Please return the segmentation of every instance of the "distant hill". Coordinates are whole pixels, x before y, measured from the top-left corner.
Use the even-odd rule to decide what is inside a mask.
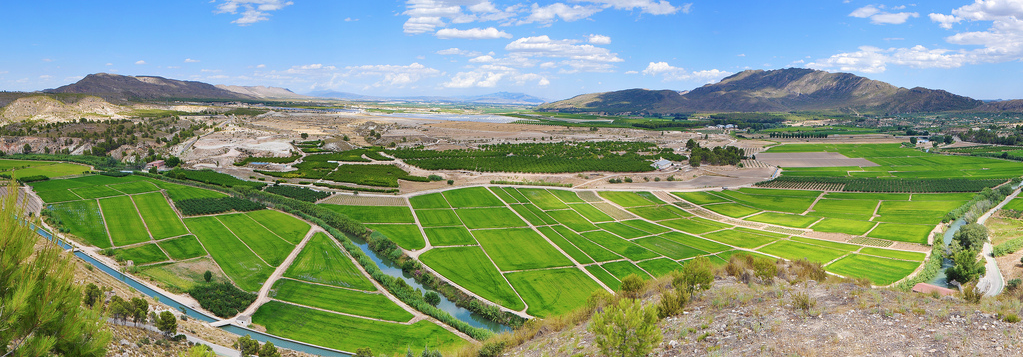
[[[217,88],[222,89],[242,95],[262,99],[313,99],[310,97],[295,93],[286,88],[261,86],[246,86],[224,85],[216,85]]]
[[[544,103],[544,99],[521,93],[500,92],[477,96],[455,96],[451,97],[437,96],[390,97],[377,97],[345,92],[327,91],[319,91],[306,94],[315,97],[336,99],[358,101],[374,101],[378,102],[387,101],[417,102],[438,103],[468,103],[491,104],[532,105],[538,105]]]
[[[75,83],[43,91],[50,93],[75,93],[95,95],[108,99],[123,101],[137,99],[187,98],[192,99],[258,99],[255,97],[227,90],[205,83],[193,81],[184,81],[152,76],[127,76],[103,73],[89,75]]]
[[[931,112],[974,109],[984,105],[982,101],[942,91],[918,87],[910,89],[897,87],[890,84],[847,73],[833,73],[809,69],[791,68],[767,71],[761,70],[747,70],[688,92],[638,89],[580,95],[569,99],[541,105],[539,109],[548,111],[626,113],[646,112],[654,113],[731,112],[773,112],[819,110],[829,110],[845,112],[899,113],[914,112]]]

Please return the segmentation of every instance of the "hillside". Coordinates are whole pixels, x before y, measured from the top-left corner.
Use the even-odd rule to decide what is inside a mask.
[[[255,97],[230,91],[205,83],[193,81],[184,81],[152,76],[126,76],[103,73],[89,75],[75,83],[44,91],[50,93],[76,93],[96,95],[109,100],[123,101],[137,99],[161,99],[176,98],[199,99],[256,99]]]
[[[0,108],[0,123],[14,122],[26,120],[40,120],[46,122],[63,122],[83,118],[96,120],[124,118],[121,113],[129,111],[131,109],[109,103],[98,97],[90,96],[63,101],[44,95],[35,95],[19,98]]]
[[[773,284],[762,284],[754,277],[737,278],[718,271],[713,287],[688,303],[683,313],[660,320],[656,325],[663,339],[653,347],[651,356],[911,356],[1018,356],[1023,351],[1017,342],[1023,335],[1017,323],[1007,322],[999,315],[1016,310],[1008,307],[1019,303],[1016,297],[985,298],[977,305],[959,298],[872,288],[832,277],[823,282],[802,281],[780,271]],[[594,333],[589,330],[593,310],[583,310],[548,320],[512,333],[496,337],[484,346],[505,342],[504,356],[590,356],[601,355],[596,345]],[[671,290],[669,282],[662,282],[656,286],[647,286],[643,305],[656,307],[662,298],[661,291]],[[797,307],[799,302],[807,302],[805,309]],[[472,355],[468,350],[460,355]]]
[[[309,97],[295,93],[286,88],[261,86],[246,86],[224,85],[216,85],[217,88],[226,90],[237,94],[260,99],[312,99]]]
[[[688,92],[637,89],[581,95],[570,99],[542,105],[539,110],[570,112],[600,112],[615,113],[638,112],[663,113],[722,112],[772,112],[829,110],[847,112],[900,113],[913,112],[930,112],[973,109],[983,105],[981,101],[940,90],[933,90],[919,87],[908,89],[847,73],[832,73],[809,69],[790,68],[770,71],[758,70],[747,70]]]

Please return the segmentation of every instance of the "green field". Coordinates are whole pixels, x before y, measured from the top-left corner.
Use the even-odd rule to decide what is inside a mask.
[[[403,322],[411,320],[414,316],[397,305],[383,294],[366,292],[312,284],[288,279],[280,279],[274,284],[273,291],[275,299],[327,310],[390,321]]]
[[[518,191],[524,195],[527,199],[538,207],[544,210],[564,209],[569,207],[565,203],[546,190],[542,189],[526,188],[519,188]]]
[[[776,240],[776,238],[742,231],[734,230],[724,230],[702,235],[703,237],[737,247],[751,249],[768,244]]]
[[[252,317],[253,323],[264,326],[268,333],[287,338],[299,340],[321,346],[347,351],[355,351],[360,348],[372,347],[373,352],[388,355],[403,353],[408,349],[420,351],[427,346],[432,350],[450,351],[469,343],[454,334],[427,320],[408,325],[370,320],[300,307],[273,301],[262,306]]]
[[[258,291],[274,270],[267,265],[215,217],[185,218],[185,224],[197,237],[207,249],[212,257],[225,273],[239,288],[251,292]]]
[[[631,220],[621,221],[620,223],[639,229],[652,234],[656,234],[665,233],[671,231],[670,229],[656,224],[650,223],[646,221],[636,219],[638,220]]]
[[[456,284],[473,292],[490,301],[516,311],[523,310],[525,306],[508,283],[480,247],[454,247],[433,249],[423,254],[420,258],[422,262]]]
[[[654,205],[659,204],[664,204],[664,202],[659,200],[652,200],[639,193],[633,192],[609,191],[602,191],[597,193],[602,197],[625,208],[633,207]]]
[[[148,228],[154,239],[162,239],[172,237],[180,236],[188,233],[177,214],[171,207],[161,192],[136,195],[132,197]]]
[[[431,209],[429,210],[415,210],[415,214],[423,227],[434,227],[457,226],[461,226],[462,224],[458,217],[452,209]]]
[[[215,217],[229,229],[268,264],[274,267],[278,266],[285,260],[292,250],[294,246],[267,229],[245,214],[239,213],[234,214],[220,215]]]
[[[538,230],[546,237],[577,262],[581,264],[588,264],[594,262],[590,257],[550,227],[539,227]]]
[[[793,241],[805,243],[813,245],[835,249],[849,252],[854,251],[861,248],[861,246],[857,245],[817,239],[794,236],[794,237],[789,238]]]
[[[815,231],[823,232],[844,233],[852,235],[862,235],[869,231],[877,222],[848,220],[836,218],[826,218],[810,227]]]
[[[451,206],[455,208],[482,207],[490,207],[505,206],[505,204],[487,189],[483,187],[472,187],[467,188],[444,191],[443,195]]]
[[[867,237],[914,243],[919,243],[923,244],[927,242],[930,233],[934,227],[932,226],[918,225],[887,223],[879,223],[875,229],[868,234]]]
[[[1023,211],[1023,198],[1017,198],[1012,200],[1004,206],[1003,205],[1003,209],[1010,210],[1014,210]]]
[[[65,227],[67,227],[70,233],[83,239],[90,244],[100,248],[107,248],[111,247],[111,242],[106,230],[100,211],[100,207],[95,200],[85,200],[56,204],[52,206],[52,210],[55,217],[60,220]]]
[[[320,206],[345,215],[360,222],[367,223],[414,223],[415,221],[409,208],[402,206],[350,206],[327,204],[320,204]]]
[[[658,258],[637,263],[637,265],[655,277],[659,277],[668,275],[675,271],[681,270],[682,266],[673,260],[665,258]]]
[[[36,191],[37,195],[45,202],[50,203],[81,200],[83,199],[69,190],[65,189],[58,189],[60,190],[44,191]]]
[[[602,211],[596,208],[589,204],[585,203],[579,204],[570,204],[569,206],[578,213],[587,219],[592,222],[602,222],[613,221],[614,219]]]
[[[562,201],[566,203],[584,203],[585,201],[580,198],[575,192],[566,190],[548,189],[548,193],[549,192],[558,198]]]
[[[171,258],[177,260],[184,260],[204,256],[208,254],[197,239],[196,237],[190,235],[182,237],[163,241],[158,243],[160,247],[164,249]]]
[[[306,235],[310,229],[309,224],[291,215],[277,211],[266,209],[244,213],[254,220],[287,241],[293,244],[298,244]]]
[[[137,210],[133,202],[129,196],[119,196],[99,200],[103,215],[106,221],[110,236],[115,246],[120,246],[143,242],[150,240],[150,237]]]
[[[561,236],[578,248],[595,261],[600,262],[622,259],[622,257],[596,244],[582,236],[572,231],[566,227],[558,225],[550,227]]]
[[[708,253],[662,237],[649,237],[635,240],[634,243],[644,247],[665,256],[675,260],[680,260],[708,254]]]
[[[661,206],[648,206],[629,208],[626,210],[640,217],[655,221],[680,218],[681,217],[691,217],[691,214],[671,205],[665,205]]]
[[[318,232],[313,236],[286,271],[284,276],[290,278],[328,285],[370,291],[376,291],[375,287],[348,256],[324,233]]]
[[[619,280],[605,270],[598,264],[584,266],[586,267],[584,268],[604,284],[613,290],[618,290],[621,284]]]
[[[886,201],[881,203],[878,213],[880,217],[874,220],[880,222],[899,223],[916,224],[929,222],[935,224],[941,221],[947,213],[961,206],[966,201],[927,201],[893,202]]]
[[[583,233],[583,236],[597,244],[626,258],[635,261],[659,257],[659,254],[653,252],[634,243],[617,237],[603,231],[595,231],[593,232]]]
[[[166,261],[168,258],[160,248],[155,244],[146,244],[130,248],[114,249],[114,256],[125,261],[133,261],[134,265],[143,265],[158,262]]]
[[[751,215],[762,211],[735,203],[721,203],[719,204],[706,205],[702,207],[728,217],[738,218]]]
[[[28,176],[41,175],[50,178],[73,175],[77,175],[85,173],[91,169],[87,166],[78,164],[48,161],[22,160],[0,160],[0,173],[7,174],[16,179]]]
[[[824,264],[847,254],[845,251],[829,248],[791,241],[786,241],[782,240],[759,249],[758,251],[790,260],[798,260],[804,258],[812,262]]]
[[[491,192],[497,196],[503,201],[509,204],[519,203],[519,200],[513,197],[505,190],[501,187],[490,187]]]
[[[135,194],[152,192],[160,190],[155,185],[147,181],[142,180],[136,181],[119,184],[109,185],[108,187],[116,190],[125,194]]]
[[[783,195],[788,192],[776,192],[777,195],[755,194],[748,194],[741,191],[726,190],[719,192],[711,193],[722,197],[760,210],[793,213],[797,214],[805,212],[812,205],[817,196],[793,196]],[[769,190],[772,191],[796,191],[792,190]],[[815,191],[805,191],[808,192],[817,192]]]
[[[875,200],[845,200],[823,199],[814,204],[812,215],[825,217],[846,218],[850,215],[869,218],[873,215],[879,201]]]
[[[421,195],[408,198],[410,205],[415,209],[451,208],[447,201],[441,193],[433,193],[431,194]]]
[[[534,316],[541,317],[553,316],[567,312],[584,305],[592,293],[602,287],[577,268],[566,268],[564,269],[542,270],[509,273],[505,275],[528,305],[527,313]]]
[[[610,222],[606,223],[597,224],[597,227],[626,239],[632,239],[650,235],[651,233],[646,232],[618,222]]]
[[[473,234],[496,264],[503,271],[507,271],[558,267],[571,265],[571,261],[551,245],[541,236],[532,230],[524,228],[516,229],[490,230],[482,230],[474,231]]]
[[[154,184],[162,189],[166,190],[168,196],[175,202],[183,200],[198,198],[213,198],[226,197],[227,195],[220,192],[171,183],[157,180],[152,180]]]
[[[828,271],[845,276],[855,278],[866,278],[876,285],[889,285],[903,278],[915,270],[921,264],[918,262],[912,262],[882,258],[856,254],[852,254],[837,261],[824,268]]]
[[[686,218],[662,221],[658,222],[659,224],[685,232],[695,234],[701,234],[731,227],[731,226],[721,223],[704,219],[697,217],[692,218]]]
[[[770,212],[766,212],[750,217],[744,219],[750,221],[764,223],[774,224],[782,226],[800,228],[807,228],[815,222],[821,219],[820,217],[804,216],[793,214]]]
[[[718,203],[731,202],[731,201],[716,195],[701,191],[696,192],[674,192],[673,195],[692,203],[698,205],[702,205],[714,203]]]
[[[544,212],[532,204],[514,204],[510,206],[514,211],[523,217],[526,221],[535,226],[541,226],[554,224],[558,224],[548,213]]]
[[[659,236],[684,245],[690,247],[713,254],[731,249],[732,248],[720,243],[701,238],[678,232],[668,232]]]
[[[474,238],[470,235],[469,231],[463,227],[457,227],[425,228],[424,231],[432,246],[443,246],[466,245],[476,245],[477,243]]]
[[[81,187],[69,189],[77,195],[85,199],[92,199],[116,196],[123,195],[123,193],[110,188],[106,186],[88,186],[84,187]]]
[[[558,211],[551,211],[547,212],[550,216],[552,218],[563,225],[577,232],[583,232],[597,230],[598,228],[587,220],[584,217],[572,210],[560,210]]]
[[[456,213],[469,229],[496,228],[524,227],[528,225],[511,210],[504,207],[490,208],[458,209]]]
[[[883,249],[871,247],[865,247],[858,253],[866,255],[870,255],[888,258],[913,261],[922,262],[926,256],[925,253]]]
[[[630,275],[636,275],[642,279],[647,280],[651,278],[649,274],[641,269],[633,263],[629,261],[616,261],[616,262],[603,263],[602,268],[603,268],[618,279],[621,280]]]
[[[417,250],[426,247],[426,242],[418,226],[411,224],[367,224],[366,227],[375,231],[375,234],[380,234],[393,241],[401,247],[408,250]]]

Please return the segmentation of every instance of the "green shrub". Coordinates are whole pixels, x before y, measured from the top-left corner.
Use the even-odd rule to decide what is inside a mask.
[[[199,284],[193,287],[188,291],[189,295],[196,299],[203,308],[222,318],[227,318],[235,315],[243,311],[254,302],[257,296],[239,289],[230,283],[225,282],[220,284],[212,283]]]
[[[619,293],[624,297],[630,299],[638,299],[645,285],[642,279],[638,275],[634,274],[630,274],[621,280],[621,284],[619,288]]]
[[[589,329],[595,336],[595,342],[603,355],[608,356],[645,356],[663,340],[660,328],[657,324],[657,309],[653,307],[643,307],[641,300],[623,299],[616,304],[610,306],[602,312],[593,316]]]

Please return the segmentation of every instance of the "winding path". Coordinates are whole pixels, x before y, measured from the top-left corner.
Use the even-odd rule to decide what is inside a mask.
[[[977,286],[986,296],[995,296],[1001,293],[1004,288],[1005,282],[998,265],[992,253],[993,247],[990,241],[990,234],[988,240],[984,245],[982,249],[982,254],[986,262],[985,264],[986,272],[984,276],[979,279]],[[1020,188],[1017,188],[1013,193],[1008,196],[1000,203],[988,211],[977,220],[977,224],[984,224],[988,218],[1020,194]]]

